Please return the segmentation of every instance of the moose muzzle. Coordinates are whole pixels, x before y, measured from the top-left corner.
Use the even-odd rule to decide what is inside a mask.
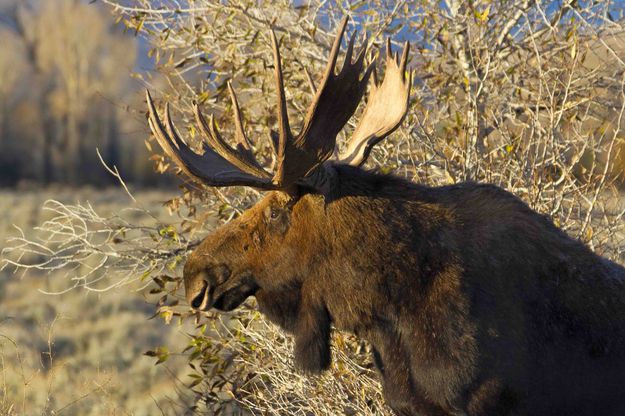
[[[257,284],[250,274],[243,274],[233,277],[230,269],[224,265],[218,265],[204,269],[189,277],[185,276],[185,290],[187,301],[192,308],[198,310],[208,310],[212,307],[224,311],[229,311],[235,308],[245,301],[248,297],[254,294],[258,288]]]

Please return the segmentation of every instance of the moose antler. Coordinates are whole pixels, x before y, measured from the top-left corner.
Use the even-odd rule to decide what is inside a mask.
[[[168,105],[165,112],[165,124],[160,120],[149,92],[147,97],[150,128],[163,149],[187,175],[210,186],[222,186],[243,185],[264,189],[289,189],[296,184],[303,184],[309,187],[319,189],[327,180],[322,164],[333,155],[336,144],[336,137],[355,111],[365,90],[370,76],[375,67],[375,60],[368,65],[362,77],[367,41],[352,63],[352,58],[356,33],[350,39],[341,70],[335,75],[335,68],[343,35],[348,21],[346,16],[342,21],[334,41],[323,77],[307,112],[301,132],[295,137],[290,130],[278,41],[273,31],[271,31],[278,99],[278,113],[279,133],[276,141],[277,167],[273,177],[262,167],[254,157],[250,143],[244,131],[242,118],[234,90],[228,82],[228,87],[234,112],[236,148],[231,147],[221,136],[212,117],[207,121],[195,103],[193,108],[196,120],[205,138],[203,155],[196,154],[180,139],[172,122]],[[399,65],[392,54],[389,43],[387,47],[387,67],[384,81],[380,86],[376,81],[372,87],[371,98],[365,109],[364,117],[350,141],[347,152],[341,160],[351,164],[360,165],[369,154],[371,147],[388,135],[398,126],[406,112],[411,75],[406,80],[405,73],[408,50],[406,45]]]
[[[181,170],[190,177],[209,186],[233,186],[237,185],[248,186],[264,189],[277,189],[270,180],[270,176],[261,168],[258,172],[253,172],[252,166],[241,151],[236,152],[223,141],[213,122],[208,126],[205,119],[200,116],[200,124],[211,144],[203,143],[204,155],[199,155],[190,149],[179,136],[171,120],[169,106],[166,102],[165,117],[165,127],[158,115],[149,91],[146,91],[146,99],[148,106],[148,119],[150,128],[163,150],[171,157]],[[198,110],[195,115],[200,115]]]
[[[397,61],[397,54],[393,54],[391,47],[390,39],[387,39],[386,48],[386,68],[383,82],[379,85],[375,71],[374,74],[374,82],[369,93],[369,98],[361,120],[344,150],[339,157],[339,161],[355,166],[360,166],[365,162],[374,146],[391,133],[400,125],[407,111],[409,98],[410,88],[412,81],[412,70],[405,76],[409,47],[409,42],[405,43],[400,62]]]

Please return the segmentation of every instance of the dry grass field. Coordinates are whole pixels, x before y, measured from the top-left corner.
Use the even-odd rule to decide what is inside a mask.
[[[155,311],[147,296],[128,287],[99,294],[77,289],[61,295],[45,295],[41,291],[53,291],[67,286],[65,271],[46,275],[36,273],[16,274],[6,267],[0,274],[0,415],[144,415],[185,413],[185,392],[176,388],[186,382],[186,359],[175,354],[183,349],[188,340],[184,329],[175,324],[165,325],[162,319],[148,319]],[[103,216],[130,205],[129,198],[120,188],[102,190],[91,188],[73,189],[55,188],[54,189],[0,190],[0,242],[17,232],[13,224],[27,230],[41,223],[45,216],[41,209],[43,202],[50,198],[69,203],[90,201]],[[144,191],[134,196],[157,215],[168,215],[160,203],[169,197],[164,192]],[[167,345],[172,355],[166,363],[154,366],[155,358],[143,356],[144,351]]]

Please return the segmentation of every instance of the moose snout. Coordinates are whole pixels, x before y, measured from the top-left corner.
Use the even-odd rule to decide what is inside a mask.
[[[229,268],[224,265],[218,265],[203,270],[190,277],[185,279],[185,292],[188,303],[194,309],[205,310],[209,309],[214,301],[213,296],[216,287],[226,282],[231,274]]]

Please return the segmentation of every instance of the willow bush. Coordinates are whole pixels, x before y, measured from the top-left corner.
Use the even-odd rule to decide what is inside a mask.
[[[415,71],[409,112],[401,128],[374,153],[367,167],[434,186],[470,180],[493,183],[511,191],[601,254],[620,261],[624,211],[618,194],[624,162],[623,143],[625,33],[620,2],[446,1],[263,2],[236,0],[221,4],[208,0],[102,0],[126,28],[149,41],[156,71],[136,74],[159,100],[170,102],[185,140],[196,145],[201,139],[193,126],[191,105],[194,100],[216,118],[225,138],[232,132],[232,111],[225,84],[232,81],[242,104],[246,130],[253,141],[257,157],[269,167],[273,162],[269,137],[276,126],[275,91],[269,31],[272,27],[280,40],[290,120],[301,120],[312,97],[311,86],[321,75],[338,22],[346,13],[352,17],[349,30],[367,34],[371,59],[384,53],[381,47],[389,36],[397,48],[406,39],[412,43],[411,65]],[[56,223],[45,223],[40,231],[60,238],[46,240],[52,250],[38,250],[27,236],[16,237],[5,251],[5,266],[39,267],[52,259],[55,267],[77,266],[71,261],[57,262],[72,251],[97,250],[109,285],[127,284],[129,270],[134,279],[151,280],[159,314],[167,321],[196,319],[196,330],[189,335],[190,388],[196,399],[195,411],[208,413],[311,414],[391,414],[384,405],[366,343],[346,333],[335,333],[333,341],[334,362],[330,371],[320,377],[305,377],[293,369],[290,337],[262,318],[254,308],[253,299],[231,314],[191,313],[180,303],[181,265],[186,255],[216,225],[229,221],[260,197],[254,189],[205,189],[181,177],[180,193],[165,204],[178,220],[136,227],[119,218],[101,218],[80,206],[53,207],[66,216]],[[59,236],[55,227],[77,220],[86,229],[109,230],[110,236],[96,242],[67,233]],[[176,171],[145,130],[147,144],[158,172]],[[88,289],[100,283],[94,273],[73,284]],[[146,353],[163,363],[170,352],[163,348]]]

